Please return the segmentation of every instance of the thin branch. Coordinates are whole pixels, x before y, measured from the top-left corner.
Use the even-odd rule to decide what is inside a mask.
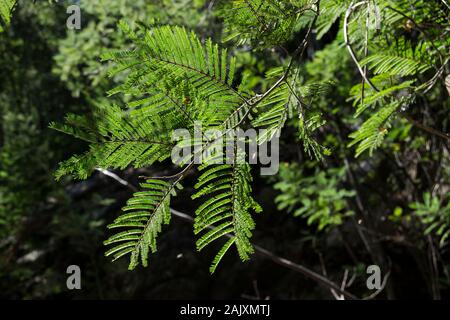
[[[349,273],[348,269],[345,269],[345,270],[342,282],[341,283],[341,289],[343,289],[343,290],[347,287],[348,271]],[[345,297],[342,295],[337,294],[332,288],[331,291],[336,300],[345,300]]]
[[[277,80],[275,84],[270,87],[265,93],[261,95],[257,95],[249,100],[245,100],[245,103],[235,110],[225,121],[225,123],[235,114],[241,110],[246,106],[250,106],[244,115],[236,125],[225,132],[222,136],[224,136],[244,122],[254,107],[261,103],[266,97],[284,82],[287,83],[286,79],[288,78],[289,74],[294,62],[298,58],[296,57],[302,56],[307,46],[309,37],[313,27],[319,15],[320,5],[320,0],[315,3],[317,8],[315,12],[316,15],[311,23],[303,40],[299,47],[295,50],[287,67],[283,75]],[[254,102],[251,100],[255,100]]]
[[[324,287],[328,289],[332,289],[350,299],[357,300],[358,298],[352,294],[343,289],[338,285],[325,277],[303,266],[295,263],[287,259],[278,256],[269,251],[268,250],[257,245],[253,245],[256,253],[262,256],[267,258],[275,263],[300,273],[308,278],[313,280]],[[172,214],[184,220],[192,223],[195,220],[189,215],[171,208]],[[227,235],[227,237],[231,237],[231,235]]]
[[[112,172],[108,170],[100,168],[99,168],[94,169],[105,175],[113,179],[123,185],[131,189],[132,191],[137,192],[138,190],[139,189],[127,181],[119,177],[119,176]]]
[[[139,176],[140,179],[171,179],[176,178],[183,175],[185,173],[195,164],[194,160],[192,160],[187,166],[177,173],[172,175],[166,176],[154,176],[150,177],[146,176]]]
[[[450,5],[448,4],[446,0],[441,0],[444,5],[449,9],[450,9]]]
[[[426,38],[430,38],[427,32],[422,28],[420,26],[414,19],[401,11],[390,6],[385,7],[399,14],[405,18],[409,20],[413,23],[415,28],[421,32],[424,36]],[[433,41],[429,40],[431,45],[438,54],[441,61],[442,64],[443,62],[443,57],[441,51],[436,46]]]
[[[370,12],[370,2],[368,2],[367,5],[366,25],[365,36],[365,42],[364,55],[365,59],[368,55],[369,51],[369,45],[368,47],[369,41],[369,32]],[[365,90],[364,82],[364,78],[363,77],[361,88],[361,106],[364,106]],[[364,77],[367,77],[368,66],[366,65],[365,65],[363,70],[364,74]]]
[[[351,278],[347,281],[346,286],[346,288],[350,287],[353,283],[356,278],[357,274],[356,274],[355,270],[353,270],[353,274]],[[353,269],[355,269],[354,267]]]
[[[442,75],[445,69],[445,68],[450,60],[450,58],[447,58],[439,69],[433,77],[433,78],[428,81],[421,86],[419,87],[429,86],[422,92],[425,94],[431,90],[433,88],[437,81]]]
[[[354,9],[366,3],[366,1],[362,1],[356,4],[352,1],[345,15],[344,24],[344,40],[351,57],[356,65],[360,73],[364,80],[374,91],[379,92],[379,90],[370,80],[366,75],[366,74],[362,68],[351,45],[348,34],[348,26],[349,22],[348,21],[350,16]]]
[[[304,51],[306,48],[308,43],[308,39],[313,28],[319,16],[320,10],[320,0],[319,0],[315,3],[316,7],[315,16],[311,23],[301,44],[300,45],[294,52],[287,68],[283,76],[284,80],[286,79],[292,67],[294,60],[303,55]]]
[[[350,183],[354,188],[356,193],[355,196],[355,202],[358,209],[364,219],[369,222],[370,220],[366,210],[363,204],[359,191],[360,189],[356,180],[349,162],[346,156],[344,156],[344,162],[346,169],[347,176]],[[356,228],[357,232],[363,243],[366,249],[370,255],[373,261],[376,261],[376,256],[371,245],[369,241],[363,232],[361,227],[354,217],[351,217],[352,221]]]
[[[412,124],[418,128],[431,134],[439,137],[446,140],[450,140],[450,135],[447,133],[442,132],[433,128],[432,128],[420,123],[409,116],[409,115],[402,113],[401,116],[407,120]]]

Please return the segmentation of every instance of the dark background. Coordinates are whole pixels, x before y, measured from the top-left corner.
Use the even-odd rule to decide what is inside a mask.
[[[249,262],[242,263],[236,254],[227,255],[214,275],[209,274],[209,265],[219,246],[197,253],[191,223],[175,216],[159,238],[158,252],[150,257],[150,267],[127,271],[127,261],[110,262],[104,255],[105,249],[102,243],[110,234],[106,227],[119,213],[133,191],[97,171],[87,181],[74,181],[67,177],[57,183],[53,177],[58,163],[86,149],[86,144],[47,128],[51,121],[61,122],[67,112],[87,113],[92,105],[106,101],[106,91],[121,79],[107,79],[105,64],[100,62],[99,55],[107,48],[122,48],[128,42],[115,30],[120,18],[184,25],[194,30],[203,38],[209,36],[220,42],[222,38],[223,21],[215,11],[217,5],[208,1],[166,1],[118,0],[114,1],[82,1],[82,30],[70,31],[66,28],[66,5],[49,4],[45,1],[20,2],[8,31],[0,35],[0,295],[4,299],[333,299],[331,292],[299,273],[277,264],[272,260],[255,254]],[[354,130],[353,108],[347,98],[349,89],[359,82],[359,76],[344,50],[331,49],[335,44],[339,26],[339,20],[323,38],[313,41],[305,57],[303,78],[337,81],[336,88],[316,101],[329,115],[329,124],[320,133],[320,137],[334,152],[321,164],[308,159],[296,137],[295,125],[290,124],[283,133],[281,145],[281,162],[286,168],[277,176],[269,178],[258,177],[255,167],[254,197],[263,206],[264,212],[255,216],[257,226],[252,241],[275,255],[305,266],[339,284],[346,270],[356,278],[348,290],[361,297],[373,293],[365,287],[367,266],[381,260],[383,276],[390,272],[388,286],[377,298],[425,299],[450,297],[448,276],[449,254],[448,245],[438,247],[439,236],[424,234],[425,226],[413,213],[410,204],[423,199],[423,194],[431,190],[442,199],[441,208],[448,206],[449,174],[448,144],[399,120],[384,145],[371,157],[354,158],[354,149],[346,147],[349,133]],[[282,192],[273,185],[280,181],[298,188],[298,197],[323,198],[318,207],[332,207],[331,214],[342,215],[342,222],[321,230],[301,217],[295,217],[292,210],[278,209],[274,199]],[[239,73],[252,72],[255,88],[263,88],[267,83],[263,73],[280,64],[286,53],[275,50],[252,51],[242,47],[235,52],[240,58]],[[422,119],[445,132],[448,127],[449,99],[442,83],[424,99],[425,107],[415,113],[416,119]],[[139,174],[171,174],[174,169],[169,162],[138,170],[130,168],[116,174],[137,187]],[[197,203],[189,198],[197,173],[193,172],[184,184],[185,188],[172,204],[173,208],[193,216]],[[80,266],[82,273],[82,290],[69,291],[66,287],[66,268],[72,264]],[[373,253],[367,251],[358,233],[358,221],[362,221],[362,229],[371,242]],[[305,33],[298,32],[283,45],[291,53]],[[358,196],[345,197],[337,195],[340,190],[356,190]],[[331,200],[319,192],[325,189],[337,196]],[[324,183],[315,178],[320,171],[327,172]],[[301,190],[308,187],[313,189],[309,195]],[[291,172],[299,172],[299,176],[291,177]],[[341,175],[330,169],[342,170]]]

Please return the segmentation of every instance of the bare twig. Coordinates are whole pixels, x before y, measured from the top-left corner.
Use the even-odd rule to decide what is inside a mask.
[[[434,76],[428,81],[421,86],[419,87],[423,87],[427,86],[427,87],[423,92],[424,94],[428,92],[433,88],[437,81],[442,75],[445,69],[445,68],[450,60],[450,58],[447,58],[442,65],[438,70]]]
[[[434,300],[439,300],[441,295],[440,296],[439,283],[439,273],[437,257],[436,250],[433,241],[432,237],[429,235],[427,236],[427,240],[429,243],[429,248],[428,253],[429,251],[430,269],[430,276],[431,290],[433,297]]]
[[[357,297],[343,289],[338,285],[325,277],[303,266],[295,263],[287,259],[280,257],[265,249],[257,245],[253,245],[256,253],[260,255],[269,259],[275,263],[300,273],[309,278],[315,281],[319,284],[328,289],[332,289],[348,298],[353,300],[358,299]],[[172,214],[186,221],[192,222],[195,220],[189,215],[181,212],[174,209],[171,209]],[[227,237],[231,237],[231,235],[227,235]]]
[[[150,177],[146,176],[139,176],[140,179],[173,179],[183,175],[195,164],[195,161],[193,160],[187,164],[187,166],[177,173],[172,175],[166,176],[154,176]]]
[[[326,268],[322,253],[318,251],[317,251],[322,270],[322,273],[324,277],[328,277]],[[333,296],[336,300],[345,300],[345,296],[341,294],[338,294],[334,289],[330,288],[330,291]],[[346,268],[345,270],[343,279],[341,283],[341,287],[340,287],[343,291],[346,287],[346,284],[348,276],[348,271]]]
[[[409,116],[409,115],[402,113],[401,116],[407,120],[412,124],[418,128],[427,132],[433,135],[437,136],[446,140],[450,140],[450,135],[447,133],[442,132],[438,130],[425,125],[420,123]]]
[[[349,18],[353,11],[355,9],[358,7],[367,3],[369,2],[363,1],[362,1],[358,3],[354,4],[354,2],[352,1],[345,15],[344,24],[344,38],[346,46],[349,52],[351,57],[356,65],[360,73],[364,80],[374,91],[379,92],[379,90],[370,80],[366,75],[366,73],[362,68],[351,45],[348,34],[348,30]]]
[[[344,290],[347,286],[348,273],[348,269],[345,269],[343,279],[341,283],[341,289]],[[345,300],[345,297],[342,295],[338,295],[332,288],[331,291],[332,293],[336,299],[337,300]]]
[[[355,271],[356,270],[353,270],[353,274],[351,278],[347,281],[346,288],[350,287],[354,282],[354,279],[355,281],[357,275]]]
[[[446,0],[441,0],[444,5],[449,9],[450,9],[450,5],[448,4]]]
[[[119,176],[112,172],[108,170],[100,168],[96,168],[96,170],[105,175],[113,179],[123,185],[131,189],[132,191],[137,192],[138,190],[136,187],[127,181],[119,177]]]

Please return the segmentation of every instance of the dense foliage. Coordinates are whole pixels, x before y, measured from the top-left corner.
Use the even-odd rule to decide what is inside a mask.
[[[450,174],[449,157],[450,83],[444,79],[450,74],[450,7],[446,0],[401,0],[298,0],[170,1],[120,0],[81,2],[82,30],[66,30],[66,4],[40,1],[34,4],[11,1],[0,10],[1,121],[0,184],[1,287],[4,295],[19,298],[63,296],[104,297],[218,297],[333,298],[333,294],[295,272],[288,272],[253,255],[261,243],[273,253],[302,264],[340,284],[345,273],[343,289],[363,297],[371,293],[365,286],[367,265],[380,265],[386,283],[379,297],[449,297]],[[280,136],[280,171],[274,176],[259,176],[258,166],[250,165],[236,148],[231,162],[216,164],[213,157],[199,166],[194,161],[195,154],[175,165],[170,161],[171,153],[181,143],[171,139],[174,130],[183,128],[194,134],[199,120],[203,130],[214,129],[227,133],[236,128],[267,129],[256,141],[261,144]],[[80,293],[66,291],[64,270],[70,264],[81,264],[88,287]],[[176,218],[177,209],[193,217],[194,234],[199,236],[194,247],[191,225]],[[211,140],[190,142],[199,153],[210,151]],[[115,267],[102,254],[115,258],[129,257],[129,274],[120,258]],[[181,278],[187,294],[168,287],[169,283]],[[231,247],[246,264],[241,264],[232,253]],[[144,295],[149,285],[158,287]],[[158,271],[165,270],[161,280]]]

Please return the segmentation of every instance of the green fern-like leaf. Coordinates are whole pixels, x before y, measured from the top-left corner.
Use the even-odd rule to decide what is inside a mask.
[[[265,111],[261,112],[258,116],[252,123],[254,127],[266,129],[258,137],[258,143],[260,144],[272,139],[275,135],[279,135],[287,120],[292,117],[294,107],[297,105],[299,130],[299,136],[304,146],[305,152],[310,156],[319,160],[323,158],[323,154],[329,151],[319,144],[313,137],[315,131],[325,123],[318,113],[313,113],[306,115],[303,107],[306,100],[311,101],[319,95],[323,94],[329,90],[331,83],[327,82],[325,83],[313,83],[302,86],[298,85],[294,89],[290,89],[289,85],[285,82],[273,91],[259,104],[258,108]],[[295,94],[291,91],[295,90]],[[301,101],[296,100],[301,98]]]
[[[320,6],[321,6],[320,10],[320,14],[317,20],[317,38],[320,39],[328,32],[333,25],[346,11],[348,7],[347,1],[339,0],[322,0]]]
[[[430,69],[431,66],[412,58],[399,56],[391,53],[377,53],[369,56],[361,61],[361,65],[368,65],[371,70],[377,74],[385,74],[393,76],[406,76],[413,75],[417,73],[422,73]]]
[[[351,146],[358,144],[356,151],[356,157],[368,150],[370,155],[372,155],[374,150],[380,146],[385,136],[388,132],[389,122],[390,118],[399,107],[400,103],[399,101],[394,101],[383,107],[362,124],[360,128],[355,132],[348,136],[354,140],[348,145]]]
[[[235,245],[239,254],[240,258],[244,261],[249,259],[249,255],[253,253],[253,247],[249,240],[255,225],[250,213],[250,208],[260,213],[261,209],[251,196],[251,177],[249,164],[245,162],[241,164],[239,163],[210,166],[202,166],[203,173],[195,186],[199,191],[192,197],[195,199],[204,196],[211,197],[203,203],[196,211],[196,215],[194,229],[195,234],[203,233],[197,242],[197,249],[201,250],[216,240],[228,235],[230,238],[218,253],[213,261],[210,271],[214,272],[219,262],[232,245]]]
[[[272,139],[273,136],[280,134],[281,130],[284,126],[292,107],[291,96],[287,85],[283,84],[272,92],[258,107],[262,110],[268,109],[260,114],[251,124],[255,127],[264,128],[263,134],[258,135],[258,143],[261,144]]]
[[[233,0],[224,7],[221,11],[225,21],[226,30],[225,31],[228,35],[226,40],[237,39],[239,44],[243,44],[250,43],[256,46],[261,47],[269,46],[281,43],[289,39],[294,30],[295,24],[303,11],[302,9],[309,6],[308,1],[286,1],[256,0]]]
[[[0,33],[4,31],[7,26],[9,26],[11,20],[11,16],[17,2],[17,0],[0,0]]]
[[[235,88],[235,57],[229,58],[226,49],[220,50],[218,46],[208,39],[204,43],[192,32],[188,32],[184,27],[166,26],[149,29],[142,29],[136,34],[126,22],[121,22],[120,27],[134,43],[134,49],[130,50],[109,52],[103,55],[103,59],[113,61],[115,65],[111,72],[111,76],[126,70],[128,74],[126,82],[110,91],[110,94],[124,93],[140,97],[138,104],[143,102],[141,97],[149,94],[157,89],[163,93],[175,86],[185,88],[187,82],[190,89],[189,94],[189,99],[195,108],[200,109],[204,119],[213,124],[222,123],[235,109],[239,105],[246,102],[250,95]]]
[[[303,142],[304,150],[308,155],[309,157],[314,158],[318,160],[322,160],[324,155],[329,155],[329,150],[320,144],[317,140],[313,138],[314,132],[324,125],[326,123],[322,118],[320,113],[313,113],[306,115],[300,111],[299,115],[299,119],[298,123],[299,127],[299,139]]]
[[[132,117],[115,105],[98,108],[92,118],[69,115],[66,119],[66,124],[51,124],[52,128],[90,142],[90,150],[83,154],[75,156],[62,163],[55,176],[59,179],[64,175],[70,174],[79,179],[85,179],[98,167],[102,168],[123,169],[132,164],[136,167],[140,167],[169,158],[173,144],[170,141],[170,129],[177,126],[176,119],[169,118],[170,122],[155,116],[151,118]]]
[[[105,253],[106,256],[112,256],[116,260],[130,253],[130,260],[129,269],[132,270],[139,264],[140,259],[143,266],[147,266],[149,252],[155,253],[157,249],[156,239],[161,231],[163,224],[168,225],[171,219],[170,206],[170,197],[176,195],[175,191],[176,183],[169,183],[164,181],[152,179],[140,184],[144,191],[136,192],[123,209],[124,214],[118,217],[113,223],[108,226],[109,229],[126,229],[117,233],[104,242],[105,245],[110,245],[114,246]]]
[[[353,105],[357,107],[354,117],[359,117],[362,113],[369,108],[373,108],[384,105],[389,102],[389,100],[404,92],[409,92],[414,81],[404,81],[398,84],[392,84],[390,78],[384,74],[383,75],[375,76],[371,81],[381,90],[377,91],[373,90],[367,83],[355,85],[351,90],[350,94],[354,100]],[[364,86],[364,99],[362,99],[362,86]]]

